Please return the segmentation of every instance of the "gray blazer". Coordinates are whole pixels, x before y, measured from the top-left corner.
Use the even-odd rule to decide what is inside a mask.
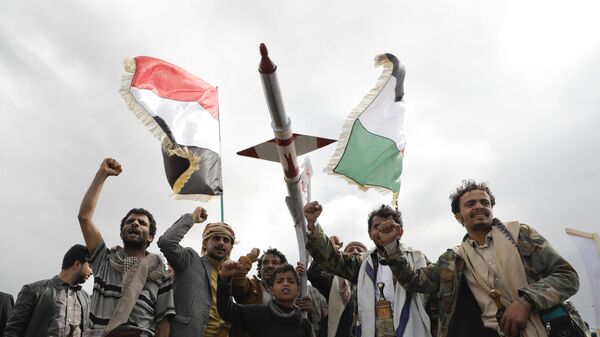
[[[185,214],[170,227],[158,240],[157,244],[160,249],[175,272],[175,276],[173,284],[176,316],[171,320],[171,336],[182,337],[202,337],[208,322],[212,301],[212,293],[210,284],[211,266],[207,256],[201,256],[193,249],[189,247],[182,247],[179,243],[194,224],[191,214]]]

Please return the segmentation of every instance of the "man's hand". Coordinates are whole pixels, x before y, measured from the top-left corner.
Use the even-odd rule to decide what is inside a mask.
[[[296,301],[295,305],[300,309],[305,312],[311,312],[313,308],[312,301],[309,297],[306,297],[302,298],[298,298]]]
[[[384,245],[391,243],[397,239],[399,239],[402,234],[402,227],[393,220],[386,220],[379,225],[378,230],[378,235],[381,242]]]
[[[200,207],[196,207],[192,214],[192,217],[195,223],[201,223],[207,220],[208,215],[206,210],[204,208]]]
[[[219,273],[220,277],[225,280],[228,280],[240,270],[240,266],[238,262],[231,260],[225,260],[221,265]]]
[[[120,163],[116,160],[111,158],[107,158],[103,160],[99,169],[99,173],[103,173],[102,174],[107,177],[110,176],[118,176],[122,171],[122,167]]]
[[[316,200],[305,205],[304,210],[304,215],[307,221],[307,229],[311,232],[315,229],[315,224],[322,211],[322,207]]]
[[[505,335],[509,337],[513,336],[517,337],[520,336],[520,332],[524,330],[527,324],[529,318],[530,304],[517,301],[513,301],[506,309],[502,317],[500,322],[501,328]]]
[[[306,271],[304,264],[301,262],[297,262],[297,265],[295,269],[299,276],[302,277],[305,273],[305,269]]]
[[[256,262],[258,259],[260,253],[260,249],[258,248],[253,248],[247,255],[251,260],[252,262]]]
[[[334,248],[334,250],[341,250],[343,246],[343,242],[336,236],[334,235],[329,238]]]

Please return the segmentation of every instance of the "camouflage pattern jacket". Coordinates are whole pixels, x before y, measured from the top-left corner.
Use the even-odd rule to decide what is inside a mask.
[[[521,224],[517,241],[518,250],[521,256],[529,286],[519,289],[519,294],[526,294],[533,300],[534,304],[533,312],[548,309],[563,302],[576,293],[579,287],[578,275],[572,266],[558,254],[545,238],[528,225]],[[434,307],[430,307],[430,316],[433,336],[446,337],[451,323],[465,267],[465,262],[457,253],[457,248],[448,250],[440,256],[437,262],[416,270],[412,270],[400,249],[389,251],[386,258],[392,271],[399,282],[408,290],[436,295],[439,303]],[[583,331],[588,331],[576,310],[568,302],[567,307],[573,319]],[[504,226],[498,219],[494,219],[494,226]],[[468,237],[464,236],[463,241]]]

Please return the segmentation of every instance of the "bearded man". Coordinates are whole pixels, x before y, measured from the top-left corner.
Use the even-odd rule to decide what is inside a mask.
[[[87,248],[92,255],[91,262],[95,274],[91,313],[90,317],[93,324],[93,335],[114,337],[125,336],[147,336],[168,337],[170,329],[169,319],[175,314],[171,280],[161,259],[158,255],[150,253],[146,250],[156,235],[156,221],[150,212],[141,208],[131,209],[120,222],[120,234],[124,247],[117,246],[109,249],[93,219],[94,212],[105,180],[110,176],[118,176],[122,171],[121,164],[113,158],[104,159],[82,201],[78,217]]]
[[[181,246],[180,242],[194,224],[206,221],[208,215],[205,209],[198,207],[191,213],[185,214],[170,227],[159,239],[157,244],[175,273],[174,288],[174,295],[177,312],[171,326],[172,336],[183,337],[202,337],[227,336],[229,332],[229,324],[220,317],[217,307],[217,283],[220,265],[224,261],[228,259],[235,241],[235,234],[232,228],[224,223],[208,223],[204,229],[202,236],[202,245],[200,255],[195,248]]]
[[[63,259],[62,267],[59,274],[50,279],[38,281],[24,286],[18,295],[13,312],[6,325],[4,336],[9,337],[82,337],[85,331],[90,328],[89,319],[89,312],[90,302],[89,295],[81,288],[81,284],[85,282],[92,274],[92,269],[89,262],[89,253],[84,245],[75,245],[68,250]]]

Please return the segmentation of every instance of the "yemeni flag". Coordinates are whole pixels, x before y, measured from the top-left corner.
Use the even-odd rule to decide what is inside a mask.
[[[163,158],[167,179],[172,189],[174,198],[181,199],[207,200],[212,196],[222,194],[222,185],[220,147],[219,120],[217,89],[213,86],[183,69],[160,59],[146,56],[140,56],[125,60],[125,73],[120,91],[127,105],[148,128],[151,133],[160,140],[163,152]]]
[[[405,116],[405,106],[403,100],[403,85],[405,73],[405,68],[393,54],[382,54],[377,56],[375,60],[376,66],[383,66],[383,71],[378,80],[376,87],[369,92],[347,118],[338,142],[338,146],[324,172],[341,175],[353,184],[357,184],[364,190],[371,188],[393,191],[395,204],[400,188],[400,176],[402,172],[403,156],[405,145],[405,138],[403,129]]]

